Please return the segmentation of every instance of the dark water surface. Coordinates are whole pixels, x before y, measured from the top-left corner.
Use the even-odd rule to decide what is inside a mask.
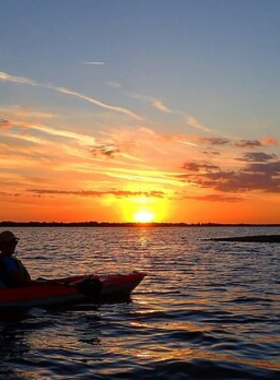
[[[98,306],[90,305],[81,305],[63,310],[32,309],[25,313],[0,317],[0,379],[187,379],[280,379],[280,244],[203,241],[203,238],[252,235],[280,234],[280,228],[196,227],[138,228],[13,228],[14,232],[22,238],[18,247],[18,255],[28,267],[33,277],[54,277],[89,272],[106,273],[136,270],[146,271],[148,275],[132,296],[132,302]]]

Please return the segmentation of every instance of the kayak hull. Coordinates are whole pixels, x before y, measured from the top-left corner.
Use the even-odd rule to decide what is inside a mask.
[[[14,308],[22,309],[31,307],[60,306],[68,304],[74,304],[86,302],[100,303],[116,301],[130,297],[132,291],[138,286],[145,276],[145,273],[135,272],[127,274],[97,275],[89,274],[46,280],[35,282],[30,286],[18,288],[0,288],[0,311],[7,310]],[[102,281],[102,290],[100,295],[86,293],[81,292],[77,286],[81,281],[95,279]]]

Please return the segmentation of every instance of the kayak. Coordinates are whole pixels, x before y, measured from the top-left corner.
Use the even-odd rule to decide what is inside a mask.
[[[133,272],[128,274],[115,274],[101,275],[87,274],[60,278],[48,280],[44,279],[39,279],[35,281],[30,285],[25,287],[9,288],[0,288],[0,311],[12,308],[21,308],[40,307],[56,305],[73,304],[87,302],[99,303],[116,301],[122,299],[128,299],[132,291],[138,286],[145,276],[145,274],[140,272]]]

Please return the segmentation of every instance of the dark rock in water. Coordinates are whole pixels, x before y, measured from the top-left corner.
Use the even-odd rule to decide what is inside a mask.
[[[224,241],[243,242],[256,242],[275,243],[280,243],[280,235],[262,235],[258,236],[246,236],[236,237],[216,238],[212,238],[206,240],[217,241]]]

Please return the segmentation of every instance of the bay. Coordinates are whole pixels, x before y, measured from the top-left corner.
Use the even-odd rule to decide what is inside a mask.
[[[21,238],[16,254],[27,266],[33,278],[40,276],[50,278],[90,272],[101,273],[121,273],[137,270],[146,272],[147,276],[133,294],[131,302],[127,303],[96,305],[87,304],[59,310],[30,309],[26,314],[0,315],[0,379],[7,379],[200,379],[280,379],[280,257],[280,244],[208,241],[203,239],[234,236],[280,234],[279,227],[108,227],[101,228],[42,227],[23,227],[10,229]]]

